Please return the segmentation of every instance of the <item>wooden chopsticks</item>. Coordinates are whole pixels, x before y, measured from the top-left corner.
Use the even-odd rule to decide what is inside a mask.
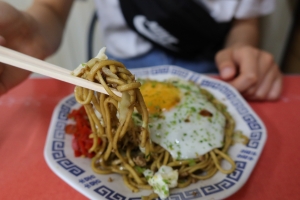
[[[23,69],[40,74],[56,79],[69,83],[93,90],[99,92],[107,94],[107,93],[102,85],[71,75],[71,71],[67,69],[49,63],[13,50],[0,46],[0,62],[16,67]],[[116,90],[111,88],[111,89],[116,95],[121,96],[120,92]]]

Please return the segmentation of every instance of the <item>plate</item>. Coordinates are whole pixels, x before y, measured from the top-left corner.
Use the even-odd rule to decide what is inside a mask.
[[[140,78],[148,78],[158,80],[163,80],[172,77],[178,77],[187,80],[193,81],[209,91],[219,100],[227,106],[229,112],[236,122],[236,129],[241,131],[248,136],[250,140],[247,146],[240,144],[236,144],[230,148],[228,154],[232,157],[236,164],[236,170],[227,176],[219,172],[210,179],[201,181],[182,189],[173,189],[168,199],[204,199],[223,199],[233,194],[242,187],[249,177],[257,162],[265,144],[267,137],[266,130],[264,124],[239,93],[231,86],[219,80],[200,74],[175,66],[166,65],[132,70],[130,71]],[[150,190],[143,190],[138,193],[132,193],[123,183],[122,177],[116,174],[106,175],[100,175],[93,172],[90,166],[90,159],[86,158],[74,158],[73,151],[71,145],[72,136],[65,134],[64,129],[69,122],[67,116],[70,111],[81,106],[76,102],[73,93],[59,102],[54,111],[48,133],[44,150],[44,156],[49,167],[62,179],[74,188],[90,199],[116,199],[120,200],[127,199],[140,199],[142,196],[150,194]],[[227,162],[221,163],[226,167]]]

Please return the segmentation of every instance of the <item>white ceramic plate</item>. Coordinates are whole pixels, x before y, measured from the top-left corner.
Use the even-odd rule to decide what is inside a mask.
[[[237,91],[229,85],[221,81],[196,73],[192,72],[176,66],[159,66],[155,67],[131,70],[137,77],[163,80],[174,76],[193,81],[214,94],[216,98],[225,104],[236,122],[236,130],[240,130],[251,139],[247,146],[240,144],[236,144],[229,149],[229,155],[233,158],[236,163],[237,168],[232,174],[226,175],[219,172],[213,177],[207,180],[197,182],[184,189],[176,189],[172,190],[169,199],[223,199],[235,193],[246,182],[257,162],[264,146],[267,136],[266,130],[263,123]],[[79,106],[72,94],[63,99],[56,107],[54,111],[49,129],[44,152],[45,159],[51,169],[61,178],[77,190],[86,196],[91,199],[116,199],[120,200],[127,199],[139,199],[144,195],[148,195],[151,191],[145,190],[138,193],[133,193],[124,185],[121,177],[117,174],[107,175],[100,175],[93,172],[90,166],[90,159],[84,158],[74,158],[73,151],[71,145],[72,136],[65,134],[64,128],[68,122],[67,117],[68,113]],[[107,180],[113,178],[113,183]],[[227,162],[221,163],[226,167]]]

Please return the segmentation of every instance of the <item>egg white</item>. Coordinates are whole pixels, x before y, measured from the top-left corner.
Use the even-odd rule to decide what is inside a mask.
[[[167,111],[163,111],[160,115],[150,115],[149,125],[150,137],[152,141],[160,145],[170,152],[173,158],[178,160],[193,159],[205,154],[215,148],[219,148],[223,146],[225,122],[225,118],[221,112],[216,109],[212,103],[208,101],[205,95],[201,94],[199,86],[195,85],[194,83],[177,79],[172,81],[175,86],[179,88],[181,99],[179,103],[171,109]],[[212,114],[212,116],[204,116],[200,114],[202,109]]]

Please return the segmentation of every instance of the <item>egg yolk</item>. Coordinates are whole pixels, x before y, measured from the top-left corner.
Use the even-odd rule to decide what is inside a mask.
[[[178,103],[180,102],[180,90],[172,84],[171,83],[148,80],[150,81],[145,81],[140,88],[143,97],[147,107],[150,114],[158,113],[167,110],[169,110],[173,107]]]

